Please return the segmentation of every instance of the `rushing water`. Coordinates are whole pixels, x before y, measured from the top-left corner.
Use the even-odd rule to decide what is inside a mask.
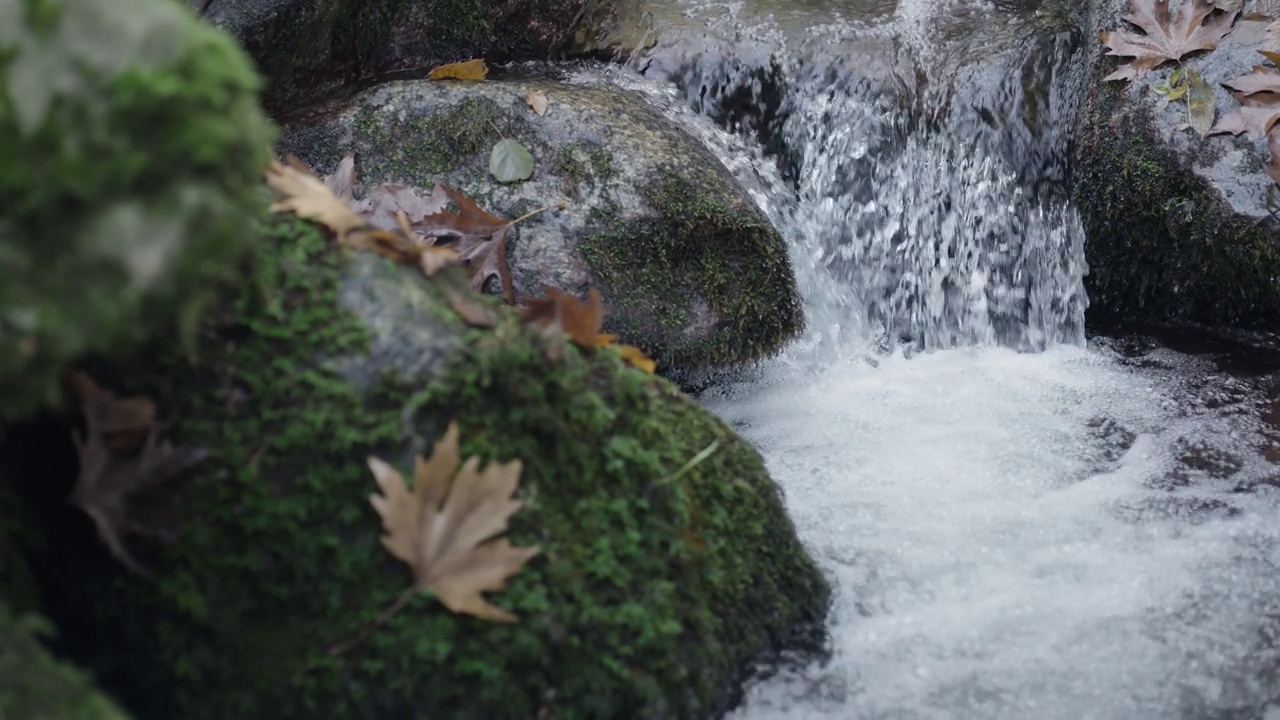
[[[1006,19],[996,8],[907,1],[861,4],[893,19],[867,27],[836,17],[859,3],[801,2],[780,23],[761,20],[760,4],[682,4],[723,14],[721,39],[690,50],[685,36],[653,53],[647,67],[663,86],[614,76],[651,96],[703,137],[754,191],[791,244],[811,323],[807,335],[783,356],[744,378],[706,393],[703,401],[758,447],[785,493],[799,532],[835,584],[831,662],[774,677],[752,688],[736,718],[1107,718],[1280,718],[1269,702],[1280,694],[1280,533],[1274,465],[1266,460],[1256,389],[1205,360],[1154,347],[1085,341],[1082,230],[1063,188],[1064,138],[1073,96],[1070,33],[1043,32],[1043,25]],[[1003,22],[1007,43],[980,38],[980,60],[966,64],[963,39]],[[691,116],[686,104],[759,143],[742,143]],[[797,29],[796,13],[823,7],[807,35]]]

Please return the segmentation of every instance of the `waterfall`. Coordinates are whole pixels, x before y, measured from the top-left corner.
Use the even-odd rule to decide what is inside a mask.
[[[1085,263],[1081,225],[1066,192],[1068,136],[1079,79],[1072,62],[1077,40],[1049,2],[898,1],[868,23],[839,16],[856,0],[817,0],[787,6],[787,16],[745,12],[752,4],[683,0],[682,6],[717,17],[704,38],[658,45],[640,76],[629,70],[585,73],[581,81],[620,84],[641,93],[702,140],[749,189],[790,244],[808,316],[809,331],[781,357],[704,393],[701,401],[758,447],[783,490],[799,533],[836,587],[830,663],[786,672],[753,686],[736,719],[1055,719],[1280,718],[1280,529],[1276,467],[1258,452],[1266,441],[1258,389],[1203,359],[1142,343],[1085,338]]]

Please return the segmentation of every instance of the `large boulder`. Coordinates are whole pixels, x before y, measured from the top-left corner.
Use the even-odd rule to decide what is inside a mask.
[[[1168,82],[1177,64],[1170,64],[1131,82],[1102,82],[1122,60],[1105,56],[1099,37],[1102,31],[1128,29],[1121,17],[1128,9],[1128,0],[1092,0],[1086,13],[1085,60],[1081,107],[1075,129],[1073,196],[1085,226],[1091,320],[1104,322],[1127,318],[1191,321],[1275,329],[1280,321],[1280,235],[1266,203],[1275,183],[1266,175],[1267,141],[1226,135],[1204,138],[1180,125],[1187,122],[1187,106],[1179,100],[1160,110],[1153,86]],[[1260,33],[1243,22],[1214,51],[1183,59],[1215,89],[1218,118],[1235,111],[1240,105],[1221,84],[1267,62],[1258,54]]]
[[[236,35],[268,80],[266,108],[273,113],[287,114],[321,100],[357,90],[390,73],[428,69],[438,64],[483,56],[495,61],[560,57],[585,47],[598,33],[594,28],[612,17],[612,3],[601,0],[185,0],[190,7],[203,10],[208,21]]]
[[[254,179],[266,161],[273,131],[257,104],[258,78],[232,39],[200,23],[190,12],[167,0],[44,0],[38,3],[6,0],[0,4],[0,196],[5,197],[0,232],[0,420],[22,416],[56,394],[56,380],[70,359],[84,352],[123,348],[153,330],[167,329],[195,317],[212,284],[234,274],[252,249],[252,239],[242,232],[242,217],[262,202]]]
[[[369,254],[344,254],[313,229],[296,221],[273,224],[261,274],[204,327],[195,365],[181,349],[160,343],[133,359],[88,367],[102,384],[125,393],[154,398],[176,444],[206,448],[212,457],[148,497],[180,529],[171,545],[133,539],[129,547],[154,577],[121,572],[83,526],[76,542],[67,531],[35,567],[47,595],[60,598],[59,625],[94,628],[77,636],[73,656],[89,665],[143,719],[502,718],[713,717],[727,710],[762,659],[768,668],[779,652],[815,649],[828,600],[828,585],[797,539],[778,492],[756,451],[664,379],[628,368],[613,349],[582,352],[517,321],[515,312],[472,292],[460,269],[424,278],[418,271]],[[456,419],[464,457],[524,461],[518,494],[527,506],[514,516],[508,538],[517,546],[542,549],[491,601],[520,617],[516,624],[491,623],[452,613],[431,595],[418,595],[384,627],[345,653],[333,656],[326,649],[368,627],[412,582],[411,572],[380,545],[381,523],[368,501],[376,486],[364,460],[374,454],[407,472],[414,454],[427,452]],[[490,306],[496,328],[471,328],[450,308],[449,293]],[[69,478],[29,477],[25,494],[64,497]],[[44,458],[30,457],[17,464],[37,468]]]
[[[320,122],[290,128],[280,145],[281,152],[293,152],[322,173],[332,171],[346,153],[356,153],[356,177],[366,185],[394,181],[429,189],[438,181],[462,190],[491,213],[513,218],[564,200],[565,208],[542,213],[521,222],[508,248],[517,302],[541,295],[546,284],[583,296],[591,285],[602,290],[608,310],[606,329],[650,352],[668,377],[687,377],[768,357],[801,331],[804,318],[787,249],[780,235],[720,161],[700,143],[628,90],[531,79],[477,83],[410,81],[390,83],[362,95],[346,110]],[[531,180],[503,186],[489,172],[490,149],[502,138],[515,138],[531,152],[536,164]],[[544,92],[551,106],[544,118],[534,113],[523,99],[528,91]]]

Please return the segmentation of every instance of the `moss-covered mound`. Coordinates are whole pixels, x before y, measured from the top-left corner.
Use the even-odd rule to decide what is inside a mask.
[[[202,24],[177,3],[161,0],[9,0],[0,5],[0,193],[5,208],[0,217],[0,391],[0,417],[12,418],[29,412],[52,392],[54,381],[69,359],[83,352],[121,348],[160,324],[193,317],[211,282],[227,275],[252,245],[241,218],[259,203],[254,178],[266,161],[272,130],[257,105],[257,77],[231,38]]]
[[[115,689],[141,719],[510,718],[711,717],[730,706],[754,662],[783,650],[814,650],[828,601],[828,586],[800,544],[757,452],[664,380],[626,367],[611,349],[547,360],[547,340],[502,308],[494,330],[469,329],[442,300],[445,286],[466,291],[460,274],[425,280],[415,271],[366,254],[342,258],[327,241],[302,224],[274,226],[271,255],[262,272],[267,294],[248,293],[236,310],[206,328],[197,366],[170,347],[124,365],[112,384],[157,399],[178,443],[208,447],[214,456],[168,490],[167,503],[184,518],[178,542],[152,554],[153,579],[89,571],[60,582],[61,568],[88,565],[49,554],[37,574],[66,598],[67,619],[97,628],[77,654],[93,667],[114,669]],[[519,493],[528,506],[514,517],[509,537],[516,546],[541,545],[542,551],[491,601],[520,616],[518,624],[494,624],[452,614],[431,596],[418,596],[383,629],[347,653],[332,658],[325,650],[367,626],[411,584],[410,570],[380,547],[380,522],[367,500],[376,487],[364,461],[372,453],[408,471],[413,453],[427,451],[456,418],[465,456],[525,463]],[[714,444],[702,462],[689,462]]]
[[[514,218],[562,202],[562,206],[519,223],[508,244],[517,301],[540,296],[548,284],[583,297],[590,286],[601,290],[606,300],[605,328],[653,355],[663,375],[682,380],[772,356],[803,330],[804,314],[785,242],[743,187],[705,146],[634,93],[620,89],[529,79],[462,83],[411,81],[388,83],[364,94],[335,116],[288,128],[280,151],[298,154],[320,173],[331,173],[345,153],[355,152],[357,178],[367,186],[390,181],[430,188],[438,181],[460,189],[493,214]],[[516,139],[530,151],[536,163],[530,180],[500,185],[488,171],[491,149],[502,138]],[[552,104],[545,118],[532,112],[523,99],[528,91],[542,92]]]
[[[0,598],[0,717],[28,720],[127,720],[127,716],[109,699],[96,689],[85,673],[52,657],[39,640],[51,632],[51,625],[33,615],[17,616]]]
[[[1087,285],[1093,321],[1107,322],[1127,318],[1173,319],[1264,328],[1280,328],[1280,235],[1270,222],[1233,213],[1208,181],[1183,167],[1177,153],[1153,140],[1150,115],[1127,101],[1128,88],[1117,84],[1100,91],[1097,103],[1086,110],[1091,116],[1076,156],[1073,195],[1085,224],[1089,270]]]

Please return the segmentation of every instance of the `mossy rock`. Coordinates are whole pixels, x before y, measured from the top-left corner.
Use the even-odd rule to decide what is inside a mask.
[[[1187,121],[1187,108],[1180,100],[1161,110],[1153,86],[1169,82],[1175,63],[1133,81],[1104,83],[1101,79],[1122,61],[1105,56],[1101,44],[1091,39],[1084,50],[1086,67],[1081,107],[1075,130],[1075,163],[1072,169],[1073,197],[1085,226],[1090,321],[1095,324],[1134,319],[1186,321],[1274,330],[1280,327],[1280,230],[1268,207],[1268,198],[1276,189],[1266,172],[1266,140],[1252,141],[1246,135],[1200,138],[1194,131],[1178,127]],[[1238,104],[1220,83],[1243,74],[1261,61],[1254,46],[1244,41],[1249,35],[1238,28],[1214,52],[1190,57],[1183,61],[1217,91],[1217,118],[1238,109]],[[1100,32],[1121,27],[1128,0],[1094,0],[1088,4],[1086,38],[1097,38]]]
[[[93,369],[108,386],[156,399],[177,443],[208,448],[214,455],[161,499],[186,517],[178,541],[166,547],[133,546],[156,573],[153,579],[90,570],[60,583],[70,621],[96,627],[75,656],[122,679],[115,688],[137,718],[150,719],[498,718],[711,717],[726,711],[757,667],[775,667],[780,652],[820,651],[829,587],[801,544],[757,452],[665,380],[625,366],[614,350],[566,351],[561,361],[547,360],[551,342],[490,299],[499,324],[493,329],[470,329],[448,308],[445,292],[471,293],[461,272],[449,271],[433,279],[369,254],[342,255],[314,230],[295,221],[273,226],[270,255],[256,289],[206,329],[195,366],[176,350],[158,349],[130,363]],[[415,453],[427,452],[453,419],[459,423],[463,456],[524,461],[518,496],[526,502],[507,535],[516,546],[540,545],[542,551],[491,601],[520,617],[518,624],[489,623],[451,613],[430,595],[418,595],[385,627],[347,653],[331,658],[326,649],[362,630],[412,584],[411,571],[380,546],[381,523],[367,500],[376,487],[364,460],[373,454],[407,471]],[[44,578],[78,562],[53,553],[37,571]],[[59,550],[83,558],[90,549],[66,547]]]
[[[7,0],[0,7],[0,178],[5,205],[0,225],[0,418],[12,419],[28,413],[56,394],[55,380],[71,359],[83,353],[122,349],[150,332],[194,319],[214,282],[229,276],[252,248],[253,238],[243,232],[243,216],[263,203],[257,175],[267,160],[273,130],[257,105],[258,79],[232,38],[201,24],[191,13],[169,0]]]
[[[601,289],[607,310],[605,328],[649,352],[667,377],[685,379],[770,357],[803,329],[804,315],[785,241],[721,162],[698,141],[631,91],[531,79],[478,83],[411,81],[389,83],[363,95],[335,117],[290,128],[281,142],[281,153],[295,153],[322,174],[331,172],[345,153],[356,152],[356,177],[367,186],[393,180],[430,190],[437,181],[462,190],[492,214],[514,218],[562,201],[565,206],[521,221],[508,245],[517,301],[539,296],[547,284],[584,297],[589,287]],[[500,185],[489,172],[490,149],[502,138],[516,139],[530,151],[536,162],[530,181]],[[544,118],[532,112],[523,99],[528,91],[543,92],[551,107]]]
[[[444,63],[484,56],[495,61],[555,58],[581,51],[585,39],[597,35],[593,29],[612,15],[611,3],[604,0],[217,0],[208,6],[206,18],[237,36],[269,81],[266,107],[275,114],[289,115],[321,101],[359,90],[389,73],[427,69]],[[206,5],[206,0],[185,0],[193,9]]]
[[[82,671],[52,657],[39,638],[52,632],[51,626],[43,619],[30,615],[16,615],[4,600],[0,598],[0,717],[24,720],[127,720],[127,716],[115,703],[96,688],[91,678]]]

